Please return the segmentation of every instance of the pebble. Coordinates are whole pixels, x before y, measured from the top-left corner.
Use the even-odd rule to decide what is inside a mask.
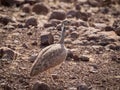
[[[118,27],[115,31],[115,32],[119,37],[120,35],[120,27]]]
[[[84,56],[80,56],[79,59],[79,60],[84,61],[89,61],[89,57],[82,55]]]
[[[78,0],[61,0],[62,2],[69,3],[76,2]]]
[[[41,45],[49,45],[54,43],[54,39],[53,35],[49,32],[43,32],[40,37]]]
[[[0,17],[0,23],[5,24],[3,25],[7,25],[9,22],[13,22],[12,18],[8,17],[10,16],[3,15],[1,16]]]
[[[23,47],[27,49],[30,47],[25,43],[23,43],[22,46]]]
[[[51,19],[50,21],[44,24],[45,29],[46,28],[54,26],[55,27],[59,24],[60,24],[61,21],[56,19]]]
[[[70,58],[73,58],[73,52],[70,50],[68,50],[67,56],[66,60],[70,60]]]
[[[112,26],[113,26],[115,33],[120,36],[120,20],[118,19],[119,20],[115,20]]]
[[[37,41],[33,41],[32,40],[31,45],[36,46],[38,45]]]
[[[26,25],[27,27],[31,25],[32,26],[37,26],[38,23],[36,18],[31,16],[30,18],[29,16],[25,23],[25,27]]]
[[[32,63],[35,61],[38,55],[39,54],[32,54],[28,60]]]
[[[8,6],[13,6],[15,4],[15,0],[2,0],[0,1],[2,5],[6,6],[10,7]]]
[[[111,26],[107,26],[103,29],[105,29],[105,31],[113,31],[113,27]]]
[[[77,19],[81,19],[85,21],[89,20],[87,19],[92,15],[90,13],[77,11],[76,13],[76,17]]]
[[[82,84],[78,86],[77,89],[78,90],[89,90],[89,88],[86,84]]]
[[[77,3],[75,6],[76,11],[77,10],[81,10],[81,6],[80,3]],[[83,1],[84,1],[85,0],[83,0]]]
[[[71,34],[71,38],[75,39],[79,37],[79,33],[77,31],[73,31]]]
[[[71,42],[72,42],[70,38],[67,38],[64,40],[65,44],[71,44]]]
[[[22,8],[22,11],[26,13],[30,13],[31,9],[30,5],[28,4],[24,4]]]
[[[32,90],[50,90],[50,89],[49,85],[43,82],[38,81],[36,82],[35,83],[33,86]]]
[[[1,47],[0,50],[0,57],[3,59],[11,60],[15,60],[17,57],[18,53],[11,49],[6,47]]]
[[[105,47],[108,47],[110,49],[118,51],[120,50],[120,45],[112,44],[110,44]]]
[[[33,6],[32,11],[36,13],[36,14],[40,14],[45,15],[49,13],[49,8],[46,4],[42,3],[37,3]]]
[[[52,76],[53,80],[58,79],[59,79],[58,75],[56,74],[52,74]]]
[[[66,18],[66,14],[65,11],[61,10],[54,10],[50,15],[49,20],[52,19],[64,20]]]
[[[102,29],[106,27],[107,25],[103,23],[95,23],[93,24],[95,28],[100,29]]]
[[[99,4],[97,0],[88,0],[88,4],[89,4],[94,7],[100,6],[100,2]]]
[[[67,16],[68,18],[72,18],[76,17],[76,12],[78,11],[74,10],[71,10],[67,12]]]
[[[4,83],[1,83],[2,90],[12,90],[12,88],[8,85]]]
[[[77,90],[77,88],[75,87],[69,87],[68,90]]]
[[[120,57],[119,57],[115,55],[114,55],[110,58],[112,58],[112,60],[118,62],[116,63],[120,63]]]

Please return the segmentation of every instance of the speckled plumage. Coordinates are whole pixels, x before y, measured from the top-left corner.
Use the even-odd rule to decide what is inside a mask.
[[[42,50],[41,51],[33,64],[33,65],[30,72],[30,76],[33,76],[38,75],[38,74],[48,70],[57,66],[61,64],[66,58],[67,54],[67,50],[65,46],[64,45],[64,35],[65,31],[64,28],[64,23],[62,27],[62,32],[60,42],[57,44],[53,44],[49,46],[48,46]]]

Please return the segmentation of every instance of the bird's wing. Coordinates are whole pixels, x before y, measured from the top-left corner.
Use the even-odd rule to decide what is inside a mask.
[[[36,60],[35,65],[34,63],[34,67],[37,67],[38,68],[40,72],[45,71],[51,67],[55,66],[58,62],[59,64],[59,60],[56,59],[62,58],[61,55],[63,51],[64,53],[64,48],[63,48],[59,45],[52,45],[46,48],[42,51],[40,53]]]

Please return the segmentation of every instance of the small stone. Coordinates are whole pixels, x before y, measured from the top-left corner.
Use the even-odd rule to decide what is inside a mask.
[[[85,21],[89,20],[87,19],[92,15],[90,13],[77,11],[76,13],[76,17],[77,19],[81,19]]]
[[[106,14],[109,12],[109,8],[107,7],[103,7],[100,9],[101,13]]]
[[[2,0],[0,1],[2,5],[6,6],[10,7],[8,6],[13,6],[15,4],[15,0]]]
[[[53,26],[56,26],[61,23],[61,21],[56,19],[51,19],[50,22]]]
[[[64,20],[66,18],[66,14],[65,11],[61,10],[56,10],[52,12],[49,19],[53,19]]]
[[[81,56],[80,55],[79,60],[84,61],[89,61],[89,57],[85,56]]]
[[[110,44],[105,47],[108,47],[110,49],[119,51],[120,49],[120,45],[112,44]]]
[[[25,43],[23,43],[22,46],[23,47],[27,49],[29,48],[27,44]]]
[[[81,7],[80,3],[77,3],[75,6],[76,11],[77,10],[81,10],[81,9],[80,5]]]
[[[32,5],[39,2],[44,1],[42,0],[25,0],[25,2],[31,5]]]
[[[32,54],[28,60],[32,63],[35,61],[38,55],[36,54]]]
[[[98,69],[97,65],[89,65],[91,66],[90,69],[90,73],[97,73],[98,72],[97,68]]]
[[[112,58],[112,60],[118,62],[116,63],[120,63],[120,57],[119,57],[115,55],[113,55]]]
[[[76,17],[76,10],[71,10],[67,12],[67,17],[73,18]]]
[[[79,33],[77,31],[73,31],[71,34],[71,38],[75,39],[79,37]]]
[[[69,3],[76,2],[78,0],[61,0],[62,2]]]
[[[118,27],[115,31],[115,32],[119,37],[120,35],[120,27]]]
[[[88,0],[88,4],[89,4],[94,7],[96,7],[100,6],[100,3],[98,3],[98,0]]]
[[[89,88],[86,84],[82,84],[78,86],[77,89],[78,90],[89,90]]]
[[[3,25],[7,25],[9,22],[13,22],[13,20],[9,17],[5,15],[1,16],[0,17],[0,23],[5,24]]]
[[[69,87],[68,90],[77,90],[77,88],[75,87]]]
[[[17,57],[18,53],[11,49],[6,47],[1,47],[0,50],[0,57],[3,59],[11,60],[15,60]]]
[[[31,9],[29,4],[24,4],[22,10],[22,11],[26,13],[30,13]]]
[[[8,85],[4,83],[1,83],[2,90],[12,90],[12,88]]]
[[[107,26],[103,29],[105,29],[105,31],[113,31],[113,27],[109,26]]]
[[[34,40],[31,44],[31,45],[36,46],[37,46],[38,43],[35,41]]]
[[[53,81],[54,80],[59,78],[57,74],[52,74]]]
[[[70,60],[68,59],[73,58],[73,52],[70,50],[68,50],[67,56],[66,60]]]
[[[38,22],[37,24],[37,19],[33,17],[29,17],[26,21],[25,23],[25,27],[26,25],[27,27],[31,25],[32,26],[37,26]]]
[[[15,27],[11,25],[7,25],[3,27],[3,29],[10,30],[14,30],[15,28]]]
[[[106,27],[106,24],[102,23],[94,23],[94,27],[98,29],[102,29]]]
[[[26,18],[26,13],[25,12],[21,12],[20,15],[20,17],[24,18],[25,16]]]
[[[73,57],[71,57],[75,60],[73,61],[79,61],[79,56],[77,54],[73,54]]]
[[[112,26],[113,26],[115,33],[120,36],[120,20],[118,19],[119,20],[115,20]]]
[[[70,38],[67,38],[64,40],[65,44],[71,44],[71,42],[72,42]]]
[[[28,35],[30,36],[34,34],[31,32],[27,32],[27,36]]]
[[[56,19],[51,19],[50,21],[44,24],[45,29],[46,28],[54,26],[55,27],[59,24],[60,24],[61,21]]]
[[[38,81],[33,85],[33,86],[32,90],[50,90],[50,88],[48,84]]]
[[[40,37],[41,45],[49,45],[54,43],[54,39],[53,35],[49,32],[43,32]]]
[[[33,6],[32,11],[35,12],[37,14],[41,14],[45,15],[49,13],[49,8],[46,4],[42,3],[37,3]]]

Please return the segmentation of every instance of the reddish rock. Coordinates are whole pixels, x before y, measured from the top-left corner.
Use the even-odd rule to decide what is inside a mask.
[[[1,16],[0,17],[0,23],[1,23],[5,25],[6,25],[10,22],[15,22],[11,19],[13,18],[8,17],[10,16],[3,15]]]
[[[72,3],[78,1],[76,0],[59,0],[66,3]]]
[[[50,21],[44,24],[45,29],[46,28],[54,26],[55,27],[59,24],[60,24],[61,21],[56,19],[51,19]]]
[[[24,4],[22,10],[22,11],[26,13],[30,13],[31,9],[30,5],[28,4]]]
[[[77,89],[78,90],[89,90],[89,88],[86,84],[82,84],[78,86]]]
[[[52,12],[49,19],[53,19],[64,20],[66,18],[66,14],[65,11],[61,10],[56,10]]]
[[[79,37],[79,33],[77,31],[73,31],[71,34],[71,38],[74,38],[75,39]]]
[[[67,12],[67,17],[72,18],[76,17],[76,12],[78,11],[74,10],[71,10]]]
[[[79,18],[85,21],[89,20],[88,19],[91,15],[91,13],[83,12],[77,11],[76,14],[76,18],[79,19]]]
[[[50,88],[48,84],[38,81],[33,85],[33,86],[32,90],[50,90]]]
[[[35,12],[37,14],[41,14],[45,15],[49,13],[49,7],[43,3],[37,3],[33,6],[32,11]]]
[[[89,57],[82,55],[84,56],[80,56],[79,59],[79,60],[84,61],[89,61]]]
[[[37,26],[38,23],[36,18],[32,17],[30,17],[26,20],[25,25],[26,27],[27,25],[27,27],[31,25],[32,26]]]
[[[9,60],[13,60],[17,58],[18,53],[11,49],[6,47],[1,47],[0,50],[0,58]]]
[[[40,37],[41,45],[49,45],[54,43],[54,39],[53,35],[49,32],[43,32]]]

